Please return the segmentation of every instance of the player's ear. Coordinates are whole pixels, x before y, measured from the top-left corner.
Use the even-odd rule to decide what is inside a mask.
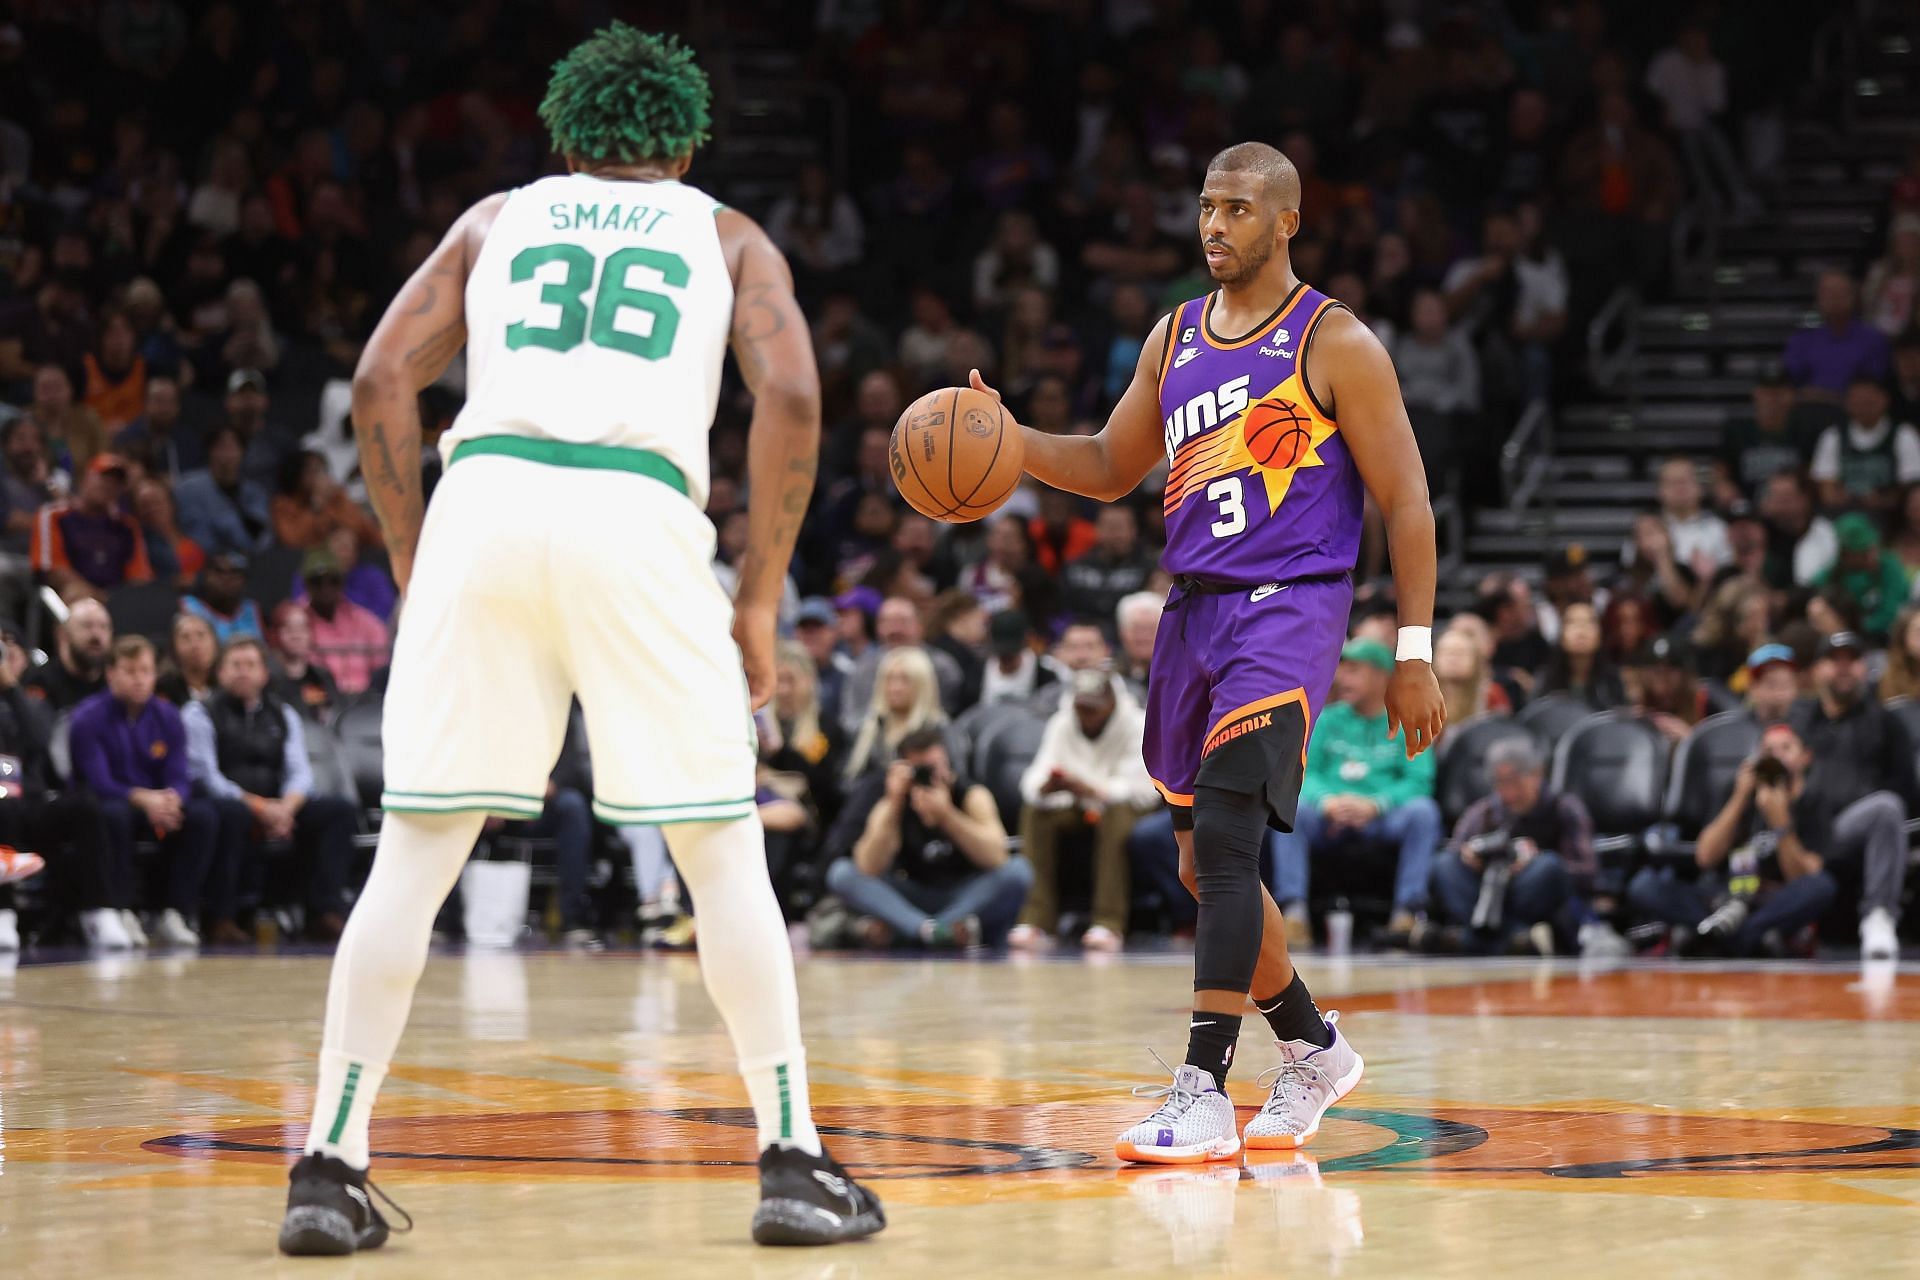
[[[1297,235],[1300,227],[1301,215],[1299,209],[1285,209],[1280,212],[1277,219],[1277,226],[1281,234],[1282,239],[1289,241]]]
[[[674,159],[669,167],[672,176],[675,180],[684,177],[690,167],[692,159],[692,151],[688,152]]]

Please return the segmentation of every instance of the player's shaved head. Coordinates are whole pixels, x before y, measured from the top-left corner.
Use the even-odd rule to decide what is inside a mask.
[[[1281,209],[1297,210],[1300,204],[1301,192],[1299,175],[1291,161],[1279,150],[1265,143],[1250,141],[1231,146],[1216,154],[1209,163],[1207,173],[1245,172],[1254,174],[1262,179],[1265,190]]]

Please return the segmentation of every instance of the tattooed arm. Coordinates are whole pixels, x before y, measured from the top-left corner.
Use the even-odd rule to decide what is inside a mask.
[[[756,223],[732,209],[717,213],[717,226],[736,286],[731,347],[754,402],[748,457],[749,532],[735,599],[734,638],[741,648],[753,707],[763,706],[773,693],[775,634],[778,608],[797,537],[813,491],[820,435],[820,390],[809,329],[794,296],[792,278],[784,257]]]
[[[480,202],[459,219],[398,293],[363,350],[352,384],[352,419],[369,497],[382,529],[395,580],[403,593],[407,588],[423,516],[420,458],[421,440],[418,393],[440,376],[465,344],[464,291],[471,264],[506,197],[504,193]]]

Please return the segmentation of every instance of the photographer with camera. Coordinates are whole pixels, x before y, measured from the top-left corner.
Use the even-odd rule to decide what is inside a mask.
[[[884,947],[901,938],[931,949],[965,948],[1002,939],[1018,914],[1034,879],[1026,860],[1008,854],[1008,838],[989,790],[954,773],[941,728],[922,728],[902,737],[895,761],[860,787],[846,804],[826,841],[827,886],[854,910],[871,918],[867,931],[868,945]]]
[[[1785,955],[1798,931],[1818,919],[1835,899],[1836,884],[1824,867],[1824,855],[1833,837],[1833,814],[1820,789],[1807,781],[1814,757],[1796,729],[1782,722],[1765,729],[1758,754],[1741,765],[1732,796],[1700,836],[1696,848],[1697,878],[1687,881],[1672,868],[1642,868],[1628,885],[1629,910],[1642,921],[1667,925],[1675,953],[1704,950],[1736,955]]]
[[[1570,793],[1545,790],[1543,753],[1530,739],[1498,741],[1487,754],[1493,793],[1472,805],[1456,823],[1453,849],[1440,856],[1433,871],[1432,892],[1442,924],[1437,930],[1420,930],[1417,945],[1480,953],[1522,948],[1549,955],[1555,950],[1553,921],[1574,891],[1589,889],[1595,867],[1592,820],[1580,798]]]

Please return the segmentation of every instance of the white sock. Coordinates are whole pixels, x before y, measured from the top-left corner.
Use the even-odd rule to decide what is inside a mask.
[[[413,993],[426,960],[433,920],[464,866],[485,818],[480,812],[439,815],[389,813],[384,820],[372,870],[339,943],[329,985],[318,1091],[305,1150],[336,1156],[357,1169],[368,1164],[368,1127],[374,1102],[407,1021]]]
[[[366,1169],[370,1162],[368,1133],[373,1104],[386,1074],[386,1064],[359,1061],[337,1052],[323,1050],[320,1056],[320,1071],[315,1112],[305,1150],[335,1156],[356,1169]]]
[[[761,1146],[783,1143],[817,1155],[822,1150],[811,1114],[791,949],[784,920],[768,878],[763,828],[757,815],[720,823],[685,823],[665,827],[666,837],[699,916],[698,952],[706,987],[729,1030],[755,1112]]]

